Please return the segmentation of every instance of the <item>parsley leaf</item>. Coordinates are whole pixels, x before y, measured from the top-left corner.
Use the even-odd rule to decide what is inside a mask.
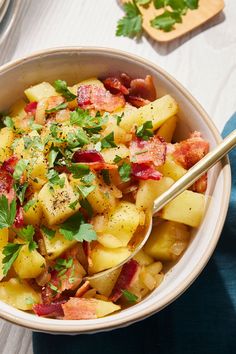
[[[189,8],[193,10],[198,8],[199,4],[199,0],[185,0],[186,4],[188,7]]]
[[[69,206],[72,210],[75,210],[77,205],[79,202],[79,200],[75,200],[75,201],[70,203]]]
[[[151,0],[136,0],[136,2],[138,5],[142,5],[142,6],[150,4]]]
[[[80,129],[73,133],[71,132],[68,133],[67,141],[69,150],[74,148],[79,147],[85,146],[84,145],[89,143],[89,139],[87,135],[81,127]]]
[[[71,166],[68,167],[68,169],[72,174],[73,178],[77,179],[85,176],[89,174],[90,173],[90,169],[87,165],[80,163],[72,163]]]
[[[99,132],[103,129],[102,128],[106,123],[109,117],[105,116],[101,116],[98,112],[95,117],[91,116],[88,110],[83,110],[79,108],[78,107],[75,111],[71,112],[70,119],[70,123],[73,125],[77,125],[83,128],[86,132],[90,134],[94,134]]]
[[[88,186],[78,185],[77,187],[82,197],[85,198],[93,191],[95,191],[93,190],[97,187],[94,185]]]
[[[12,226],[15,220],[16,214],[16,201],[14,200],[9,204],[7,199],[5,195],[1,195],[3,196],[0,196],[0,229],[7,228]]]
[[[5,257],[4,257],[2,262],[3,264],[3,275],[6,276],[12,265],[17,258],[21,249],[21,248],[23,245],[24,244],[9,243],[4,247],[2,252]]]
[[[137,6],[134,1],[133,2],[129,2],[124,4],[124,6],[125,16],[118,21],[116,32],[116,36],[120,36],[133,37],[139,36],[142,32],[142,17],[140,12]]]
[[[113,161],[115,163],[119,163],[122,159],[120,156],[116,155]]]
[[[30,118],[29,125],[30,129],[32,130],[36,130],[37,131],[42,129],[43,127],[44,126],[36,123],[35,124],[33,117],[31,120]]]
[[[115,119],[117,120],[117,126],[119,126],[120,122],[121,122],[124,115],[124,113],[120,114],[122,115],[115,115]]]
[[[82,206],[87,212],[89,217],[92,217],[93,215],[93,209],[91,205],[87,199],[86,198],[81,200],[80,201],[81,208]]]
[[[76,240],[80,242],[86,241],[90,242],[97,239],[97,237],[96,233],[91,224],[85,223],[82,214],[78,212],[65,221],[64,223],[60,225],[60,229],[59,230],[67,240]]]
[[[28,247],[30,251],[32,251],[36,249],[38,247],[36,242],[33,239],[34,233],[35,235],[35,230],[33,226],[32,225],[28,225],[28,226],[21,229],[17,231],[17,235],[26,242],[28,243]]]
[[[146,121],[145,123],[136,129],[136,136],[144,140],[149,140],[149,138],[153,136],[153,131],[151,130],[153,127],[152,122],[150,121]]]
[[[154,6],[156,9],[161,9],[159,8],[165,7],[166,4],[167,6],[167,1],[169,0],[165,1],[167,0],[153,0]]]
[[[14,188],[16,192],[16,194],[21,204],[22,205],[24,201],[25,195],[26,189],[27,191],[28,183],[26,182],[22,184],[18,183],[16,183],[14,184]]]
[[[53,113],[63,109],[67,108],[68,103],[67,105],[67,103],[62,103],[56,106],[51,109],[47,110],[44,111],[47,113]]]
[[[29,163],[29,160],[23,159],[22,159],[18,161],[15,167],[14,173],[13,174],[13,178],[16,180],[20,180],[20,178],[21,178]]]
[[[64,177],[60,177],[57,171],[56,171],[52,169],[48,171],[47,177],[49,181],[52,185],[57,185],[61,187],[62,188],[63,188],[65,183],[65,179]]]
[[[138,297],[134,294],[130,292],[127,290],[122,290],[122,293],[129,302],[133,303],[137,301],[138,299]]]
[[[51,168],[53,168],[54,167],[54,163],[56,159],[59,152],[58,148],[56,147],[52,147],[48,155],[48,165],[49,163],[48,167]]]
[[[55,237],[56,231],[48,228],[44,225],[43,226],[42,224],[41,229],[48,239],[51,240]]]
[[[118,170],[119,174],[122,181],[123,182],[128,182],[130,180],[131,170],[131,165],[125,162],[118,168]]]
[[[56,261],[56,263],[54,267],[54,269],[58,271],[59,272],[64,271],[62,270],[66,270],[72,267],[73,263],[73,258],[70,258],[67,260],[63,258],[58,258]],[[61,275],[63,274],[59,274],[59,276]]]
[[[159,29],[162,29],[163,31],[168,32],[172,30],[173,29],[173,25],[177,22],[182,22],[181,15],[177,12],[171,12],[167,10],[164,13],[158,16],[157,16],[150,22],[152,27]]]
[[[31,207],[35,205],[37,201],[35,200],[29,200],[24,206],[23,208],[26,213]]]
[[[104,137],[101,141],[101,147],[102,149],[106,148],[110,148],[115,147],[117,146],[114,141],[114,132],[111,132],[111,133]]]
[[[4,123],[6,127],[10,128],[14,128],[14,123],[11,117],[10,116],[6,116],[3,121],[3,123]]]
[[[88,174],[84,175],[81,179],[82,182],[86,184],[90,184],[94,181],[95,177],[96,177],[94,173],[90,172]]]
[[[75,99],[77,96],[75,95],[68,89],[66,81],[62,80],[56,80],[54,83],[54,87],[56,91],[64,96],[67,101],[71,101]]]

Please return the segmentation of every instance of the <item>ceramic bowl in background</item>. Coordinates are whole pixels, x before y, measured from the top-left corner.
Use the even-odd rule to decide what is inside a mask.
[[[68,86],[90,77],[103,77],[111,74],[125,72],[132,77],[144,77],[148,74],[152,75],[159,97],[167,93],[172,95],[179,104],[179,121],[177,129],[177,139],[187,138],[190,131],[196,130],[201,132],[204,139],[208,140],[211,149],[222,140],[219,133],[207,114],[195,99],[172,77],[160,68],[148,61],[133,55],[116,50],[103,48],[71,47],[67,47],[42,51],[5,65],[0,68],[0,82],[2,88],[0,98],[0,111],[6,111],[15,101],[23,96],[23,91],[30,86],[45,81],[52,82],[57,79],[67,80]],[[189,246],[180,260],[166,275],[161,285],[142,301],[127,309],[104,318],[85,320],[61,320],[38,317],[30,313],[18,310],[0,301],[0,316],[9,321],[35,330],[49,332],[74,334],[79,333],[90,333],[122,327],[149,316],[162,309],[173,301],[188,288],[200,273],[208,261],[214,250],[221,232],[227,212],[231,187],[230,170],[227,157],[211,169],[209,175],[207,192],[210,196],[207,211],[201,226],[194,232],[194,236]]]

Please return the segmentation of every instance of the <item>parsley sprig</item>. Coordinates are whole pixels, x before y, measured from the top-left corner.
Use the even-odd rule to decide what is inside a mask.
[[[71,101],[75,99],[77,96],[75,95],[68,89],[66,81],[62,80],[56,80],[54,83],[54,87],[56,91],[62,95],[67,101]]]
[[[186,14],[189,9],[194,10],[198,8],[199,4],[199,0],[133,0],[124,4],[125,16],[118,21],[116,33],[117,36],[135,37],[139,37],[142,33],[142,24],[143,18],[138,6],[142,6],[147,7],[152,3],[156,9],[163,9],[163,12],[150,21],[151,27],[158,29],[168,32],[174,30],[174,24],[182,22],[182,17]]]
[[[152,122],[150,121],[146,121],[145,123],[136,129],[136,136],[144,140],[150,140],[148,139],[154,135],[152,130],[153,128]]]

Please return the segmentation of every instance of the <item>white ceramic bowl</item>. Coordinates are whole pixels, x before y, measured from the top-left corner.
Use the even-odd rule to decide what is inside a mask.
[[[177,136],[180,139],[186,138],[190,131],[197,130],[201,132],[204,138],[208,140],[211,148],[222,140],[219,133],[207,114],[195,99],[172,77],[154,64],[136,56],[116,50],[101,48],[92,48],[68,47],[43,51],[5,65],[0,68],[0,82],[1,86],[0,105],[0,111],[6,110],[18,99],[23,96],[23,90],[32,85],[44,81],[52,82],[57,79],[65,79],[70,85],[86,78],[94,76],[99,77],[114,73],[125,72],[134,77],[143,77],[147,74],[152,75],[159,96],[169,93],[177,100],[180,108]],[[213,253],[222,229],[228,207],[231,183],[229,161],[225,160],[217,164],[209,173],[209,181],[207,193],[211,196],[207,211],[201,226],[195,233],[192,241],[184,255],[174,267],[167,273],[163,283],[144,300],[128,309],[104,318],[89,320],[71,320],[65,321],[38,317],[32,314],[18,310],[0,301],[0,313],[1,317],[14,323],[40,331],[60,333],[90,333],[125,326],[149,316],[159,311],[172,302],[187,289],[200,273]]]

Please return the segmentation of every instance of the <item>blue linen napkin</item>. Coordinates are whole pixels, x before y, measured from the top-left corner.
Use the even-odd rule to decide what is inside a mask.
[[[229,154],[232,170],[232,191],[230,205],[224,228],[220,240],[212,258],[203,272],[190,288],[177,300],[165,309],[150,318],[125,328],[103,333],[95,334],[91,337],[87,335],[70,336],[33,333],[33,344],[34,354],[90,354],[94,353],[101,354],[183,354],[236,354],[236,232],[236,149]],[[225,127],[222,135],[225,136],[236,128],[236,112],[228,122]]]

